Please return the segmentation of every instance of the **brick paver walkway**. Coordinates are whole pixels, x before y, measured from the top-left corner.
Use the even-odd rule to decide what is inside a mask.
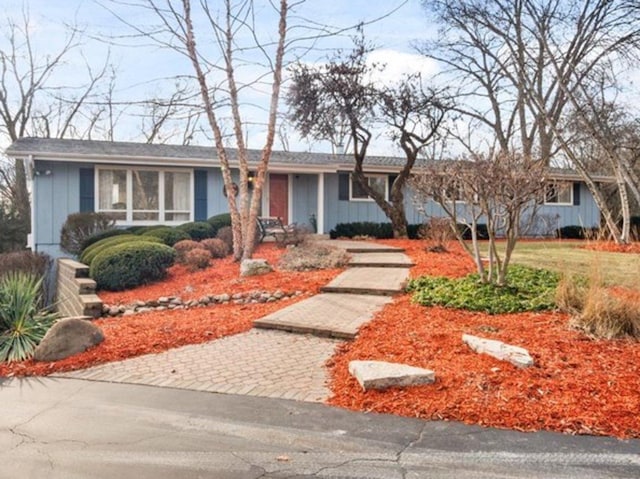
[[[318,295],[297,303],[266,317],[275,320],[270,326],[266,321],[261,327],[271,327],[276,329],[254,329],[248,332],[197,345],[192,345],[72,372],[57,374],[57,376],[100,381],[132,383],[206,391],[219,393],[242,394],[317,402],[325,400],[329,395],[325,363],[333,354],[340,341],[332,338],[285,332],[277,329],[284,329],[300,333],[310,332],[333,337],[354,337],[359,326],[370,320],[374,313],[391,300],[386,296],[333,293]],[[348,269],[328,285],[340,292],[388,295],[401,291],[408,274],[408,267],[358,267]],[[367,264],[376,264],[374,254],[379,254],[378,263],[388,264],[389,260],[405,262],[401,250],[364,242],[331,242],[351,251],[365,251]]]
[[[327,376],[324,364],[333,354],[338,341],[333,339],[254,329],[248,332],[197,345],[193,345],[107,364],[83,370],[60,374],[59,377],[140,384],[234,394],[241,394],[319,402],[327,398],[329,391],[326,385]]]

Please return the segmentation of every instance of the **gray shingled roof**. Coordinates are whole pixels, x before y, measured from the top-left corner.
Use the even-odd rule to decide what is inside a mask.
[[[159,144],[149,144],[129,142],[116,142],[89,140],[30,138],[21,138],[14,142],[6,151],[7,156],[22,157],[30,156],[47,158],[52,157],[74,159],[84,159],[117,157],[122,158],[141,159],[176,160],[176,163],[193,161],[214,160],[218,157],[214,147]],[[278,165],[297,165],[303,167],[324,167],[340,169],[351,169],[353,158],[349,155],[336,155],[324,153],[273,151],[269,164]],[[370,171],[376,167],[387,169],[401,167],[406,159],[402,157],[378,156],[368,156],[366,160],[367,169]],[[579,175],[573,169],[550,168],[552,175],[561,178],[579,179]],[[257,164],[262,154],[261,150],[249,149],[248,154],[250,164]],[[227,153],[232,164],[235,164],[236,149],[228,148]],[[602,175],[598,180],[606,181],[611,179]]]
[[[212,147],[159,144],[148,144],[129,142],[116,142],[89,140],[26,138],[20,138],[5,151],[8,156],[58,156],[65,155],[71,158],[114,157],[147,158],[185,160],[213,160],[217,158],[216,150]],[[314,166],[335,166],[353,163],[349,155],[337,155],[322,153],[273,151],[270,159],[271,163]],[[392,167],[404,164],[404,158],[394,157],[371,156],[366,158],[369,165]],[[250,163],[258,163],[262,154],[261,150],[249,149],[248,154]],[[235,159],[236,150],[231,147],[226,151],[233,163]]]

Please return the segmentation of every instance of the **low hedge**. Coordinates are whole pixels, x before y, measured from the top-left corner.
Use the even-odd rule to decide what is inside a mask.
[[[584,239],[598,228],[586,228],[582,226],[576,225],[569,225],[556,229],[556,237],[563,239]]]
[[[488,229],[486,224],[479,223],[476,226],[477,235],[478,239],[484,240],[489,238]],[[464,224],[457,224],[457,228],[462,234],[463,240],[471,240],[472,238],[471,232],[471,228]]]
[[[90,246],[104,239],[112,237],[131,234],[131,233],[126,230],[122,229],[111,229],[102,231],[90,236],[82,243],[80,255]]]
[[[210,238],[214,238],[217,231],[210,223],[202,221],[204,222],[193,222],[182,224],[176,228],[183,231],[189,235],[191,239],[195,241],[199,241]]]
[[[92,262],[99,253],[109,248],[134,241],[142,241],[152,243],[161,243],[162,239],[151,237],[143,237],[131,234],[127,234],[103,239],[86,248],[80,258],[80,262],[90,266]]]
[[[393,238],[393,231],[391,223],[359,222],[352,222],[350,223],[338,223],[330,232],[330,238],[335,239],[341,237],[352,238],[356,236],[367,236],[379,239],[388,239]],[[411,239],[417,239],[419,229],[421,225],[417,224],[409,224],[407,227],[408,237]]]
[[[147,232],[159,229],[169,228],[171,227],[163,224],[156,224],[158,225],[140,226],[132,226],[127,228],[127,232],[128,231],[133,234],[140,235],[141,235]]]
[[[145,241],[132,241],[127,243],[114,246],[106,249],[96,256],[90,267],[90,275],[96,282],[98,289],[117,291],[127,289],[158,280],[164,277],[166,273],[166,269],[174,263],[176,254],[175,250],[167,245]]]
[[[157,228],[144,232],[140,237],[155,237],[160,239],[164,244],[168,246],[172,246],[179,241],[186,240],[191,238],[187,233],[179,229],[170,227],[160,227],[162,228]]]
[[[217,236],[217,233],[221,228],[231,226],[231,215],[228,213],[219,214],[208,218],[207,222],[214,228],[214,233],[213,237]]]

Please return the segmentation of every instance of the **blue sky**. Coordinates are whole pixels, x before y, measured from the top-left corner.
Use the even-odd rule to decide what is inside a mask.
[[[404,72],[420,70],[427,74],[435,72],[435,65],[416,54],[412,44],[434,33],[418,0],[367,1],[363,0],[307,0],[289,21],[296,24],[298,15],[316,22],[342,27],[370,21],[384,16],[397,7],[397,11],[374,23],[365,27],[365,35],[378,49],[373,55],[376,61],[386,63],[389,77],[396,78]],[[117,70],[117,93],[121,99],[139,99],[147,95],[166,92],[169,84],[159,79],[182,74],[192,75],[191,66],[176,53],[139,40],[120,40],[110,47],[98,41],[88,38],[83,48],[70,58],[65,68],[54,80],[59,84],[72,84],[78,80],[78,72],[83,70],[84,61],[97,67],[103,63],[108,53]],[[88,36],[130,34],[130,30],[100,4],[108,5],[136,25],[150,25],[153,19],[137,9],[124,5],[113,4],[106,0],[3,0],[4,13],[8,17],[19,18],[24,7],[29,11],[32,37],[36,51],[44,56],[63,43],[66,33],[64,23],[74,23],[83,28]],[[314,62],[323,60],[331,49],[339,47],[349,48],[351,42],[347,36],[326,39],[305,55],[304,61]],[[252,91],[244,101],[259,106],[244,108],[245,118],[248,124],[260,123],[262,119],[260,92]],[[274,31],[274,19],[266,6],[259,12],[258,24],[262,34],[271,36]],[[328,146],[320,144],[310,145],[299,140],[289,127],[291,149],[327,150]],[[258,126],[249,129],[249,147],[260,147],[263,133]],[[381,138],[372,145],[372,153],[390,153],[390,144]],[[211,34],[206,25],[197,22],[196,28],[203,27],[198,39],[203,46]],[[255,66],[239,70],[240,76],[255,74]],[[124,140],[138,140],[134,132],[117,138]],[[135,47],[135,43],[144,45]]]

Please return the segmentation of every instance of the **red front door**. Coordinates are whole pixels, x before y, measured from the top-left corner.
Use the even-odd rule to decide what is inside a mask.
[[[288,175],[284,174],[269,174],[269,216],[276,216],[282,218],[283,224],[289,224],[288,213]]]

